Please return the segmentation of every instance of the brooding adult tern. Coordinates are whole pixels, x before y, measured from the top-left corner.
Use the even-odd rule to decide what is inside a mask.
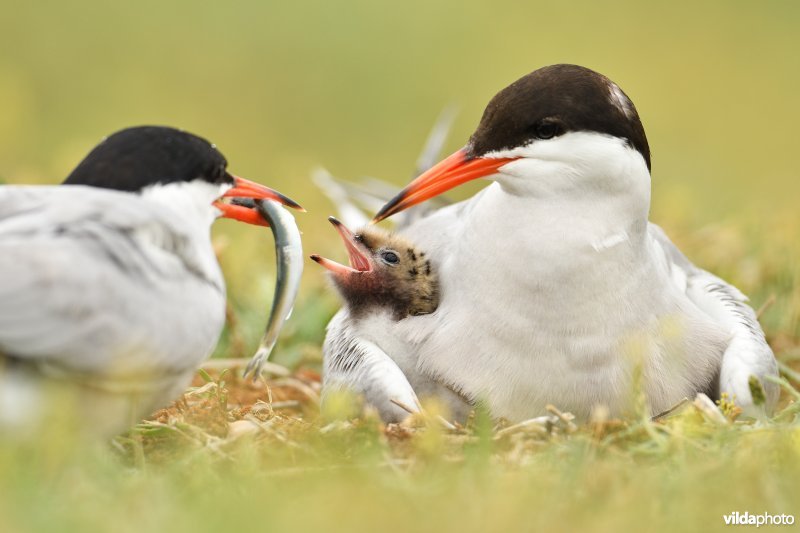
[[[110,435],[122,430],[143,416],[179,396],[198,366],[214,349],[225,320],[225,284],[210,241],[210,226],[220,216],[256,224],[267,225],[257,210],[220,201],[225,196],[277,202],[293,207],[300,207],[276,191],[228,173],[226,158],[204,138],[167,127],[139,127],[123,130],[106,138],[80,163],[61,186],[0,186],[0,434],[33,432],[55,421],[47,416],[60,412],[54,402],[74,402],[74,416],[86,421],[76,426],[96,435]]]
[[[491,100],[468,144],[414,180],[376,214],[376,222],[468,181],[483,177],[493,182],[471,199],[441,209],[403,229],[403,234],[427,252],[439,274],[441,297],[437,310],[429,315],[376,323],[369,336],[389,357],[412,361],[416,373],[472,401],[483,400],[494,415],[518,420],[542,414],[549,403],[586,419],[600,405],[616,417],[632,413],[640,390],[652,415],[662,411],[701,391],[714,398],[727,391],[748,414],[759,415],[774,408],[778,387],[764,377],[777,374],[776,361],[754,313],[739,290],[691,263],[657,226],[648,221],[651,187],[649,145],[635,105],[617,85],[600,73],[575,65],[554,65],[534,71],[505,88]],[[750,385],[751,375],[758,378],[766,394],[766,405],[754,406]],[[382,335],[391,339],[389,347],[379,344]],[[340,323],[344,310],[331,323]]]

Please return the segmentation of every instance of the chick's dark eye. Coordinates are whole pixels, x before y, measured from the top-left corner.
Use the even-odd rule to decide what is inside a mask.
[[[399,259],[398,255],[394,252],[390,251],[385,251],[381,253],[381,257],[384,262],[390,265],[395,265],[399,263]]]
[[[557,135],[558,131],[558,127],[556,124],[549,122],[543,122],[537,124],[534,129],[534,132],[537,138],[545,140],[550,139]]]

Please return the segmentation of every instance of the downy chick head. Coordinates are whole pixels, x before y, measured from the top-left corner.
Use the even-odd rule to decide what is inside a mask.
[[[329,217],[330,221],[339,232],[349,256],[349,267],[318,255],[311,255],[312,259],[327,269],[331,280],[352,313],[357,316],[369,311],[383,308],[391,311],[394,317],[398,320],[411,316],[428,314],[435,311],[439,302],[439,282],[433,265],[425,253],[404,237],[370,226],[361,229],[354,233],[335,218]]]

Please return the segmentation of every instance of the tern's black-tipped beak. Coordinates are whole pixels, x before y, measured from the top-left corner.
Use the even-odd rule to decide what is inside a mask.
[[[507,158],[486,158],[480,157],[468,158],[466,150],[462,149],[457,151],[422,174],[413,181],[383,207],[374,217],[373,223],[378,222],[392,215],[447,191],[459,185],[471,180],[492,175],[502,166],[514,160]]]
[[[232,176],[234,180],[234,187],[227,191],[223,197],[236,197],[254,199],[266,199],[273,200],[288,207],[302,211],[306,211],[298,203],[279,192],[275,190],[252,181],[236,176]]]
[[[256,206],[255,200],[273,200],[285,206],[306,212],[298,203],[279,192],[270,188],[240,177],[233,176],[235,186],[225,193],[224,198],[231,198],[230,204],[219,200],[213,204],[222,212],[222,217],[232,219],[251,224],[263,226],[269,226],[269,224],[259,212]]]

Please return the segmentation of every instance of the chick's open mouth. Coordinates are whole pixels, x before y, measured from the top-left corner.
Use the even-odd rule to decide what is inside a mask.
[[[345,225],[333,217],[329,217],[329,220],[338,232],[344,244],[348,255],[349,267],[315,254],[310,258],[334,273],[362,273],[372,271],[372,265],[368,257],[362,249],[364,245],[359,242],[358,237],[351,232]]]

